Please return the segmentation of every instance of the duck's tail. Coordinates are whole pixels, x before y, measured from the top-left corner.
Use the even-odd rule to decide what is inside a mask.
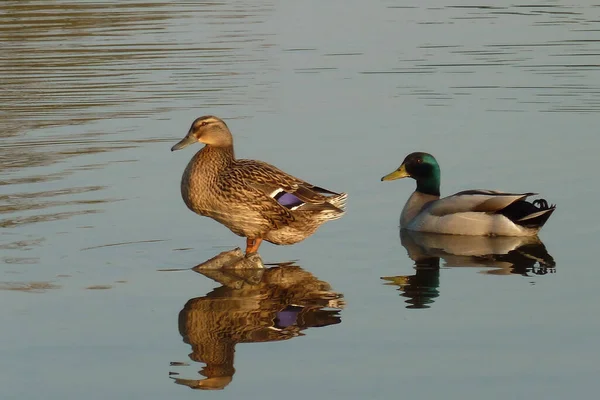
[[[305,203],[295,209],[299,211],[307,211],[311,213],[311,218],[320,224],[324,222],[341,218],[345,213],[346,202],[348,195],[345,193],[337,193],[334,195],[325,197],[326,200],[320,203]]]
[[[532,202],[529,202],[525,200],[519,200],[512,203],[501,211],[502,214],[518,225],[532,229],[540,229],[545,224],[556,208],[556,205],[550,204],[544,199],[538,199]]]
[[[282,201],[283,197],[279,198],[275,197],[279,203],[293,210],[310,212],[312,219],[320,224],[326,221],[337,219],[342,217],[346,211],[346,200],[348,197],[348,193],[337,193],[317,186],[305,187],[300,186],[292,195],[285,193],[287,204]],[[288,202],[289,198],[293,198],[295,202]]]
[[[345,212],[347,197],[348,197],[347,193],[341,193],[337,195],[332,197],[327,202],[336,208],[337,208],[336,212],[336,216],[330,219],[337,219],[341,217]]]

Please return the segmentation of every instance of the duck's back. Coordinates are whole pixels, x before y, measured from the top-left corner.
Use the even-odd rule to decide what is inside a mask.
[[[412,212],[406,215],[411,218],[405,221],[404,228],[415,231],[445,234],[464,235],[523,236],[531,236],[536,234],[543,224],[529,224],[525,221],[529,215],[545,214],[553,211],[553,207],[539,208],[522,200],[534,193],[510,193],[482,190],[471,190],[457,193],[441,199],[427,202],[422,193],[416,192],[407,203],[408,210]],[[528,206],[526,212],[519,213],[510,207],[523,208],[521,203]],[[419,203],[423,206],[417,211]]]

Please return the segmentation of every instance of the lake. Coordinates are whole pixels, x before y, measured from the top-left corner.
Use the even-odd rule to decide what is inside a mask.
[[[555,399],[592,397],[597,390],[600,323],[596,317],[600,273],[592,250],[600,239],[600,220],[595,209],[600,197],[596,178],[600,100],[600,4],[569,5],[553,1],[468,3],[377,1],[233,2],[21,0],[0,2],[0,291],[2,330],[0,345],[2,397],[7,399],[122,398],[133,399],[198,398],[197,389],[220,389],[222,398],[302,399],[307,397],[336,399],[439,398],[520,398]],[[182,203],[179,187],[182,172],[199,145],[172,153],[169,148],[185,136],[194,118],[211,113],[224,119],[234,134],[237,157],[263,160],[316,185],[350,194],[345,217],[324,225],[311,238],[292,246],[261,245],[260,254],[268,269],[230,274],[193,268],[219,253],[244,244],[244,240],[212,220],[194,215]],[[538,193],[558,207],[535,241],[504,238],[440,238],[399,233],[399,213],[414,188],[414,181],[379,182],[413,150],[434,153],[442,168],[442,195],[475,188]]]

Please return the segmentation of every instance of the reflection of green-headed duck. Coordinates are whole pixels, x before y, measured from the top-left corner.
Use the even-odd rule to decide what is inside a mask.
[[[542,199],[529,202],[524,199],[536,193],[508,193],[486,190],[468,190],[440,199],[440,168],[435,158],[428,153],[416,152],[408,155],[397,170],[383,177],[382,181],[411,177],[417,181],[417,189],[410,197],[405,205],[400,218],[400,228],[414,231],[461,235],[535,236],[556,208],[549,204]]]
[[[327,221],[339,218],[343,215],[347,194],[337,193],[313,185],[290,175],[267,163],[253,160],[235,159],[232,136],[224,121],[214,116],[204,116],[195,120],[185,138],[172,147],[173,152],[196,142],[205,143],[204,147],[192,158],[184,172],[181,183],[181,190],[183,199],[188,208],[198,214],[212,218],[224,225],[237,235],[247,238],[246,254],[255,253],[263,239],[275,244],[282,245],[294,244],[313,234],[320,225]]]

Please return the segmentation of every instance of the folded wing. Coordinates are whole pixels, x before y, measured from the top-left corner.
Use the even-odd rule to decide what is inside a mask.
[[[466,212],[498,213],[515,202],[522,200],[537,193],[510,193],[487,190],[469,190],[463,191],[441,199],[432,203],[428,210],[429,213],[436,216],[442,216]]]

